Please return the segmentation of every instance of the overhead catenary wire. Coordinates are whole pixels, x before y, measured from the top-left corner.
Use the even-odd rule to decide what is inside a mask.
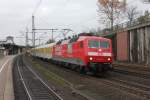
[[[40,6],[42,2],[42,0],[39,0],[39,1],[36,5],[32,13],[33,16],[35,13],[36,13]],[[28,27],[32,19],[31,20],[31,15],[30,17],[27,21],[27,23],[25,27],[26,29]]]
[[[42,2],[42,0],[39,0],[39,1],[36,5],[32,13],[32,16],[36,13],[40,6]],[[24,29],[22,30],[27,30],[25,29],[30,27],[28,26],[32,23],[30,23],[32,19],[31,20],[31,15],[29,19],[28,19]]]
[[[34,10],[33,11],[32,15],[34,15],[36,13],[40,6],[42,2],[42,0],[39,0],[39,1],[36,6]]]
[[[33,8],[32,16],[34,16],[38,11],[42,3],[42,0],[39,0],[36,5],[34,9]],[[63,8],[67,5],[68,5],[69,2],[70,4],[70,0],[64,0],[62,4],[62,6],[58,6],[59,9]],[[30,18],[27,22],[27,23],[24,30],[27,29],[25,28],[32,29],[28,27],[30,26],[28,25],[32,24],[30,23],[32,19]],[[46,24],[50,24],[46,21],[42,21],[45,22]],[[53,14],[55,11],[54,9]],[[44,20],[43,17],[42,20]],[[41,19],[41,18],[40,17],[40,19]],[[61,34],[60,33],[60,35],[61,35]],[[58,37],[59,37],[59,36],[58,35]]]

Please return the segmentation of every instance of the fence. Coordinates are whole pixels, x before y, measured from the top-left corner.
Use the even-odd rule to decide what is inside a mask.
[[[148,19],[142,21],[142,22],[137,19],[131,22],[129,22],[129,21],[124,23],[118,24],[113,27],[113,31],[115,32],[122,29],[127,29],[133,27],[134,27],[145,24],[150,24],[150,18]]]

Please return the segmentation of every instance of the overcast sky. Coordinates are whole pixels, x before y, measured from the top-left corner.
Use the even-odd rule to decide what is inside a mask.
[[[97,0],[42,0],[42,2],[40,6],[35,14],[35,19],[36,27],[39,28],[57,28],[59,29],[68,28],[72,29],[75,33],[86,31],[90,29],[95,28],[102,27],[103,25],[98,24],[98,20],[99,18],[97,12]],[[34,10],[39,0],[0,0],[0,39],[4,39],[6,36],[10,35],[15,37],[15,41],[18,44],[23,44],[25,39],[21,38],[23,39],[16,38],[17,37],[23,36],[23,32],[24,32],[26,27],[32,28],[31,27],[31,17]],[[143,4],[137,0],[129,0],[127,1],[133,3],[130,5],[138,5],[139,9],[140,10],[144,10],[149,9],[150,11],[150,4]],[[46,35],[45,42],[50,36],[50,34],[45,34],[45,37]],[[40,35],[44,36],[41,34],[40,34]]]

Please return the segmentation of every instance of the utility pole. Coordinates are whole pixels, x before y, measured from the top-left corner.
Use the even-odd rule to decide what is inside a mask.
[[[53,34],[55,30],[59,30],[57,29],[51,29],[52,33],[52,41],[54,41],[54,39]]]
[[[26,48],[28,45],[28,28],[26,28]]]
[[[39,47],[41,44],[41,40],[43,40],[39,38]]]
[[[32,39],[33,47],[35,47],[35,20],[34,22],[35,18],[33,14],[32,16]]]

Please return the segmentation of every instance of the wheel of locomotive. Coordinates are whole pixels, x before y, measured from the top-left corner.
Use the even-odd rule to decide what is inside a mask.
[[[64,62],[63,64],[63,68],[64,67],[68,69],[69,68],[69,64],[66,62]]]
[[[72,70],[76,70],[77,66],[78,65],[72,64],[70,65],[71,69]]]
[[[51,59],[48,61],[53,64],[54,64],[54,61]]]
[[[73,64],[69,63],[68,64],[68,68],[71,69],[72,69]]]
[[[79,65],[75,65],[74,71],[79,72],[80,72],[80,66]]]
[[[85,66],[80,66],[80,74],[86,74],[87,71],[86,70]]]
[[[61,64],[61,62],[60,61],[56,61],[55,65],[56,64],[58,66],[62,65]]]
[[[103,72],[107,73],[105,72],[112,70],[113,70],[112,65],[110,64],[103,64]]]
[[[113,66],[111,65],[113,64],[109,64],[109,66],[110,70],[114,70]]]
[[[99,72],[99,68],[96,66],[95,68],[94,66],[91,70],[91,71],[95,77],[96,76],[97,76]]]
[[[92,75],[96,76],[100,71],[101,73],[101,66],[100,66],[96,64],[91,64],[91,62],[88,66],[89,70],[90,73],[91,71]]]
[[[62,67],[66,67],[66,63],[64,62],[60,62],[60,66]]]
[[[57,65],[57,61],[55,60],[52,62],[56,65]]]

